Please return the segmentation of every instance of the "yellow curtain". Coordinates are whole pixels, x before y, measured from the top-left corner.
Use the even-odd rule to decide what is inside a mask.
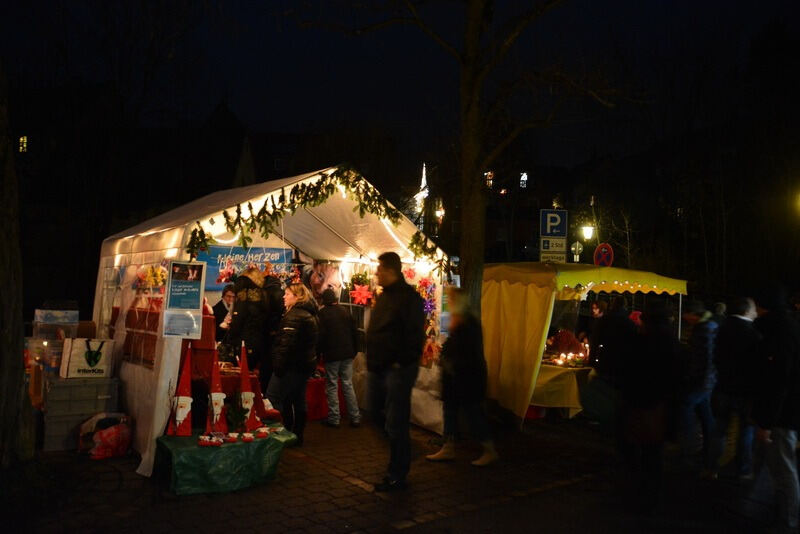
[[[482,299],[481,303],[485,353],[488,370],[488,396],[520,417],[524,417],[530,403],[539,370],[555,298],[554,287],[550,284],[539,286],[534,284],[512,283],[505,281],[485,280],[482,287]]]

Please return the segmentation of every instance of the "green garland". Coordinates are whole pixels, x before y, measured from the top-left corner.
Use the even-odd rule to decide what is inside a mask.
[[[429,242],[428,238],[423,235],[419,230],[412,237],[408,247],[409,251],[414,255],[415,260],[421,257],[429,259],[435,264],[434,273],[445,275],[452,271],[452,267],[450,263],[449,257],[445,256],[438,258],[436,256],[437,247],[434,242]]]
[[[293,185],[288,194],[283,187],[278,196],[270,195],[257,211],[250,202],[246,203],[250,213],[250,217],[242,217],[242,204],[236,204],[233,216],[227,210],[223,211],[226,229],[232,233],[239,233],[239,244],[247,249],[252,241],[251,235],[257,231],[266,239],[279,225],[286,213],[294,214],[298,210],[305,207],[315,207],[322,204],[342,187],[349,198],[357,202],[353,210],[358,212],[362,219],[367,212],[388,220],[397,225],[401,215],[400,211],[390,205],[382,194],[353,169],[341,166],[329,175],[324,175],[314,183],[304,183]],[[199,251],[207,250],[209,245],[213,244],[213,238],[205,233],[198,220],[193,230],[185,250],[194,259]]]

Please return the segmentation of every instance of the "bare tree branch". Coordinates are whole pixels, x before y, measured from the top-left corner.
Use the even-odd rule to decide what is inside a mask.
[[[497,41],[493,47],[495,49],[478,75],[478,83],[480,84],[483,80],[502,60],[525,30],[531,23],[562,3],[565,0],[548,0],[539,3],[524,14],[520,15],[510,29],[502,39]]]
[[[564,99],[562,99],[554,105],[547,117],[540,119],[535,119],[519,124],[508,133],[504,139],[497,144],[494,148],[483,160],[479,168],[481,170],[488,169],[492,164],[502,153],[506,148],[524,132],[533,128],[540,127],[546,127],[552,124],[554,118]]]
[[[415,5],[409,0],[405,0],[405,4],[407,8],[412,15],[413,19],[418,27],[442,47],[446,51],[461,63],[463,60],[461,53],[431,28],[424,21],[419,15]]]

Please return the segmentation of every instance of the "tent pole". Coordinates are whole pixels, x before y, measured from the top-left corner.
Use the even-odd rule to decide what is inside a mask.
[[[680,340],[681,336],[681,329],[682,307],[682,294],[678,292],[679,296],[679,300],[678,315],[677,319],[678,323],[678,328],[677,332],[678,340]]]

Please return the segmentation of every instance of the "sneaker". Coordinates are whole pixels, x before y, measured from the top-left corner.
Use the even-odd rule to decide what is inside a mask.
[[[357,428],[361,426],[361,421],[359,420],[351,420],[350,422],[350,426],[354,428]]]
[[[322,423],[322,425],[332,428],[334,428],[338,429],[340,426],[340,424],[338,423],[334,423],[327,420],[323,420]]]
[[[407,487],[405,480],[401,480],[395,479],[389,477],[385,477],[381,483],[374,485],[374,492],[391,492],[400,491],[406,489]]]

